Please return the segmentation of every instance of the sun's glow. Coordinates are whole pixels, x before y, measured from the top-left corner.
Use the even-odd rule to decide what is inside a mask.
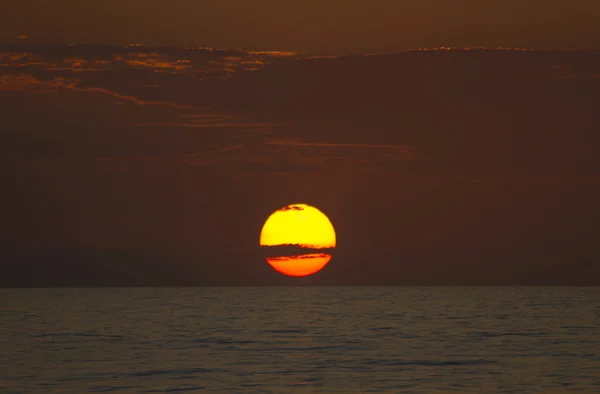
[[[336,235],[332,224],[325,214],[316,208],[305,204],[291,204],[271,214],[263,226],[260,236],[260,246],[297,245],[318,249],[325,248],[332,248],[336,246]]]

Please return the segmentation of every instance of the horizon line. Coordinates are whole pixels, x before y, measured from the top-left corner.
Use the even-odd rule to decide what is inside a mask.
[[[368,50],[360,51],[335,52],[294,50],[286,49],[253,49],[229,47],[218,48],[209,46],[199,45],[159,44],[150,44],[132,43],[126,44],[104,43],[89,43],[79,42],[75,43],[63,42],[27,42],[25,38],[20,41],[0,41],[0,46],[56,46],[75,47],[79,46],[96,47],[110,47],[123,49],[162,48],[175,48],[194,51],[227,51],[244,52],[250,54],[260,54],[276,56],[294,56],[300,55],[320,57],[373,56],[382,56],[406,53],[423,52],[472,52],[563,52],[574,53],[581,52],[585,53],[594,52],[592,53],[600,52],[600,48],[594,49],[589,48],[585,49],[552,48],[548,48],[497,46],[449,46],[427,47],[420,47],[401,49],[390,51],[372,51]]]

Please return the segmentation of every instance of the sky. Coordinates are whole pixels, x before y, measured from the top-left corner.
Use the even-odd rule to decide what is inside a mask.
[[[500,33],[499,24],[457,24],[458,12],[438,2],[431,13],[413,10],[411,15],[387,12],[370,1],[374,13],[354,22],[371,33],[357,42],[352,22],[361,9],[358,2],[346,2],[347,6],[316,11],[316,1],[297,14],[257,1],[253,9],[218,8],[234,2],[213,2],[200,13],[200,2],[175,1],[167,11],[163,3],[146,1],[141,9],[132,2],[89,2],[73,20],[68,3],[39,2],[27,19],[23,7],[34,2],[3,2],[12,15],[0,24],[0,35],[13,37],[0,44],[0,205],[4,208],[0,225],[0,286],[235,285],[413,285],[600,284],[600,159],[596,151],[600,143],[600,52],[567,50],[430,50],[371,55],[380,50],[399,50],[414,44],[392,39],[402,35],[419,47],[438,45],[442,34],[465,36],[464,45],[489,44],[492,36],[500,46],[575,48],[591,47],[593,7],[560,9],[533,1]],[[262,225],[272,212],[294,202],[317,206],[335,225],[337,245],[326,268],[307,278],[284,278],[266,263],[258,241]],[[182,48],[200,34],[191,35],[193,25],[212,49]],[[363,51],[370,54],[330,56],[290,52],[304,49],[332,53]],[[482,8],[468,1],[463,3],[461,18]],[[301,34],[299,14],[317,23]],[[507,6],[494,13],[485,7],[487,20],[512,12]],[[317,38],[318,27],[330,26],[326,40]],[[449,30],[433,28],[442,20],[453,27]],[[125,41],[140,41],[144,46],[122,46]],[[412,22],[387,24],[387,17]],[[431,23],[415,22],[418,12]],[[559,34],[546,26],[566,26]],[[389,34],[380,34],[385,25],[394,27]],[[249,16],[260,12],[265,24]],[[46,43],[65,40],[88,44]],[[14,40],[23,31],[30,38]],[[244,33],[255,25],[255,36]],[[238,49],[254,45],[253,51]]]
[[[600,3],[595,0],[463,0],[459,1],[441,0],[311,0],[292,2],[273,0],[112,0],[83,2],[76,0],[47,1],[43,0],[6,0],[0,6],[0,43],[14,42],[16,37],[27,35],[32,42],[107,44],[183,45],[254,50],[284,50],[339,54],[373,52],[391,52],[422,47],[456,46],[519,47],[542,49],[597,49],[600,32]]]

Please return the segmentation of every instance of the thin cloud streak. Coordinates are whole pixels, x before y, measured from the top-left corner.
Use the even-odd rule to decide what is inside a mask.
[[[416,149],[410,146],[402,145],[376,144],[347,143],[332,143],[310,142],[306,142],[295,140],[277,140],[265,142],[266,144],[271,145],[298,146],[315,147],[333,147],[362,148],[385,149],[393,149],[411,151]]]
[[[254,123],[233,123],[235,122],[227,123],[229,122],[221,123],[188,123],[166,122],[161,123],[147,124],[138,124],[138,126],[167,127],[173,127],[196,128],[247,128],[245,129],[254,128],[259,128],[271,126],[276,124]]]
[[[275,140],[265,141],[265,145],[288,147],[311,148],[327,148],[356,149],[360,150],[364,149],[371,150],[381,150],[394,155],[396,160],[407,161],[421,161],[427,159],[427,158],[419,153],[417,148],[413,146],[407,145],[381,144],[357,143],[340,143],[318,142],[310,142],[292,139]],[[354,160],[355,158],[343,156],[326,156],[330,159],[334,159],[343,160],[343,159]],[[363,162],[365,159],[359,159],[358,162]]]
[[[41,86],[56,89],[64,89],[79,92],[94,93],[98,93],[110,96],[123,101],[128,101],[141,106],[162,106],[180,109],[197,110],[205,110],[209,109],[206,107],[163,101],[143,100],[133,96],[120,94],[105,88],[97,87],[80,87],[76,86],[82,81],[80,79],[72,80],[60,77],[49,81],[45,81],[39,80],[29,75],[22,75],[14,77],[9,75],[0,76],[0,90],[15,90],[24,89],[28,86]]]

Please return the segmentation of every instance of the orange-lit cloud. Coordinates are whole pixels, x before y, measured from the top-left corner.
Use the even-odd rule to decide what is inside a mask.
[[[409,52],[425,52],[448,51],[462,52],[475,51],[500,51],[505,52],[509,51],[518,52],[533,52],[535,49],[521,48],[512,48],[504,47],[500,46],[492,48],[484,47],[450,47],[440,46],[442,47],[426,48],[422,48],[410,49]]]
[[[188,75],[194,78],[222,78],[241,71],[258,71],[266,65],[279,61],[283,58],[295,58],[308,57],[298,53],[233,51],[234,50],[218,50],[211,48],[155,48],[134,44],[123,47],[113,47],[111,53],[102,48],[96,56],[87,46],[70,44],[65,46],[66,50],[61,50],[65,56],[61,58],[57,58],[50,48],[46,53],[42,47],[36,47],[37,52],[16,51],[0,53],[0,67],[13,68],[35,67],[42,70],[58,72],[62,71],[83,72],[104,72],[131,69],[145,69],[156,72],[178,75]]]
[[[78,84],[81,81],[75,79],[71,80],[59,77],[52,80],[46,81],[39,80],[29,75],[22,74],[17,76],[5,75],[0,76],[0,90],[18,90],[26,88],[28,86],[36,86],[47,87],[55,89],[65,89],[78,92],[97,93],[110,96],[117,99],[130,102],[142,106],[162,106],[183,109],[206,109],[203,107],[176,103],[165,101],[161,101],[143,100],[136,97],[120,94],[105,88],[97,87],[79,87]]]

